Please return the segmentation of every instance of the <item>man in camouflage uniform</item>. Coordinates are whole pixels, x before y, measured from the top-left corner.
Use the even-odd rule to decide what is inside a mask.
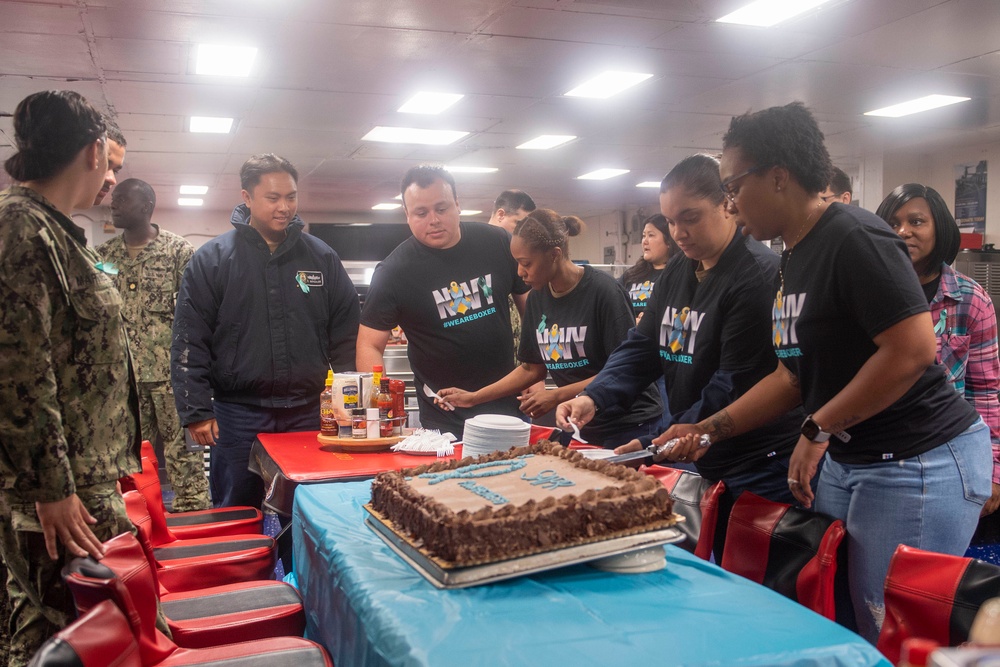
[[[121,315],[121,300],[109,276],[102,272],[100,258],[86,246],[84,231],[35,190],[14,185],[0,194],[0,373],[0,505],[10,514],[0,518],[0,550],[8,567],[12,632],[9,665],[25,665],[39,645],[73,618],[73,602],[59,575],[69,552],[78,554],[93,548],[92,538],[103,541],[132,528],[115,481],[139,470],[138,403]],[[57,533],[52,529],[55,515],[74,517]]]
[[[208,509],[211,505],[201,452],[187,450],[170,383],[170,346],[176,296],[184,270],[194,251],[193,246],[185,239],[150,222],[155,205],[155,193],[149,184],[137,179],[128,179],[117,185],[110,199],[113,225],[124,232],[97,248],[123,300],[123,314],[137,371],[142,438],[153,442],[158,434],[162,441],[167,474],[175,494],[172,509],[177,512]]]

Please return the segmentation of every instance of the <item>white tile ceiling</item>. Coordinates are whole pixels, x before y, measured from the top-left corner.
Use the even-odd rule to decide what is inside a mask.
[[[13,152],[10,113],[27,93],[48,88],[75,88],[115,116],[130,142],[124,175],[142,178],[164,193],[185,182],[211,185],[205,206],[226,211],[238,200],[238,168],[252,152],[278,152],[296,163],[302,175],[303,208],[309,212],[360,212],[395,196],[404,169],[421,160],[500,168],[493,174],[458,176],[462,207],[489,210],[492,198],[505,187],[523,187],[542,205],[586,217],[649,202],[650,192],[633,187],[642,180],[658,180],[679,158],[698,150],[717,150],[732,115],[801,98],[816,111],[836,161],[850,169],[874,145],[887,152],[950,145],[975,145],[1000,139],[1000,0],[833,0],[802,17],[768,29],[714,23],[745,0],[299,0],[28,0],[0,2],[0,159]],[[244,80],[193,75],[193,52],[200,42],[235,42],[260,48],[251,76]],[[447,147],[394,146],[360,141],[363,135],[377,124],[469,130],[467,138]],[[608,100],[564,99],[564,92],[605,68],[653,72],[651,80]],[[863,111],[932,92],[971,96],[970,103],[899,120],[863,117]],[[395,110],[418,89],[465,93],[466,97],[438,117],[398,114]],[[237,122],[230,135],[195,135],[185,131],[189,115],[234,116]],[[541,133],[578,135],[576,142],[552,151],[518,151],[513,147]],[[632,173],[604,182],[579,182],[576,175],[604,166],[630,169]],[[173,197],[161,197],[162,207],[172,206]]]

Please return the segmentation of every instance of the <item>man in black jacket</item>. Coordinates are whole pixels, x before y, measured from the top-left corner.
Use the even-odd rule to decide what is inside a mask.
[[[265,494],[261,478],[248,471],[249,451],[258,432],[319,430],[319,400],[327,370],[353,370],[359,314],[359,297],[336,252],[320,240],[303,232],[303,221],[296,215],[298,173],[289,161],[273,154],[252,156],[241,168],[242,204],[235,208],[231,221],[235,229],[208,242],[196,251],[185,271],[177,301],[171,352],[171,377],[179,415],[197,443],[212,446],[210,486],[215,506],[261,505]]]

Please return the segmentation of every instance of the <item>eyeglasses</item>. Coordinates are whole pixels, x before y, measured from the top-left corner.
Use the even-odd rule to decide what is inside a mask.
[[[724,195],[730,202],[735,203],[735,197],[739,194],[739,189],[731,190],[732,184],[752,174],[767,168],[770,165],[757,165],[745,171],[722,182],[720,186]]]

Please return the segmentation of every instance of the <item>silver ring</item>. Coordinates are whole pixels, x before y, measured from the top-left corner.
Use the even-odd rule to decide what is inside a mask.
[[[788,478],[787,481],[789,486],[792,486],[799,485],[800,482],[797,480],[792,478]]]

